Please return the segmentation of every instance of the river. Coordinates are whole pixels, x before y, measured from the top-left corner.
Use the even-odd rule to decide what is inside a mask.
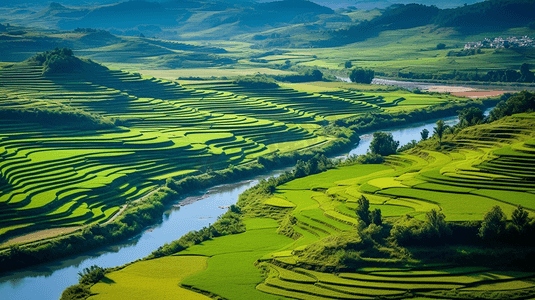
[[[52,300],[58,299],[65,288],[78,282],[77,275],[82,269],[94,265],[105,267],[113,267],[122,265],[136,260],[145,257],[165,243],[170,243],[190,231],[200,229],[216,221],[218,216],[224,213],[226,207],[236,203],[240,193],[257,183],[261,179],[280,174],[291,168],[286,168],[258,176],[249,180],[214,187],[195,195],[179,200],[164,213],[162,222],[148,229],[127,241],[78,255],[32,267],[24,270],[20,270],[4,274],[0,278],[0,299],[6,299],[31,300],[29,299]],[[431,132],[436,120],[385,130],[392,133],[395,139],[400,141],[400,146],[408,143],[412,140],[420,140],[420,132],[425,128]],[[344,156],[355,154],[364,154],[368,149],[372,138],[372,134],[363,134],[360,142],[357,146]],[[456,117],[443,118],[448,125],[454,125],[459,121]],[[179,206],[181,202],[189,204],[183,206]]]
[[[385,79],[378,78],[374,78],[371,83],[375,85],[382,85],[397,86],[406,89],[411,90],[417,88],[421,90],[427,90],[433,86],[442,85],[445,84],[433,83],[417,82],[405,81]],[[342,77],[336,76],[337,79],[346,82],[351,83],[350,78],[346,77]],[[448,86],[452,86],[449,83]]]

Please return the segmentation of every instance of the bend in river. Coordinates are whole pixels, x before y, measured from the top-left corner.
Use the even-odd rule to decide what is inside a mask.
[[[7,273],[0,277],[0,295],[5,299],[15,299],[22,300],[39,298],[43,300],[52,299],[58,299],[65,288],[78,282],[77,275],[82,269],[95,265],[103,267],[113,267],[122,265],[145,257],[164,244],[172,242],[192,230],[198,230],[216,221],[218,217],[226,211],[226,207],[237,202],[239,194],[256,184],[260,180],[272,176],[276,176],[292,168],[286,168],[261,175],[249,180],[217,186],[198,194],[177,200],[163,215],[163,221],[159,224],[147,229],[141,234],[129,240],[93,251],[40,265],[28,269]],[[394,140],[399,140],[402,146],[413,140],[420,140],[420,132],[425,128],[431,132],[436,120],[413,124],[384,131],[393,133]],[[359,154],[365,154],[369,147],[372,135],[364,133],[361,137],[361,142],[346,155]],[[456,117],[443,118],[448,125],[454,125],[459,121]]]

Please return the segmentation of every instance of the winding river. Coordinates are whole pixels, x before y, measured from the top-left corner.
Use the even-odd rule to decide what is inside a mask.
[[[224,207],[236,203],[239,194],[255,184],[261,179],[280,174],[290,168],[286,168],[258,176],[249,180],[214,187],[199,194],[180,199],[164,213],[162,222],[148,229],[129,240],[93,251],[25,269],[0,275],[0,298],[21,300],[34,299],[48,300],[59,299],[62,292],[65,288],[78,282],[77,275],[82,269],[94,265],[105,267],[113,267],[125,264],[147,256],[152,252],[165,243],[170,243],[190,231],[200,229],[216,221],[218,216],[225,212]],[[425,128],[431,132],[436,120],[391,129],[386,131],[392,133],[395,139],[400,141],[400,145],[406,144],[412,140],[419,140],[421,131]],[[364,154],[368,150],[372,135],[364,133],[361,137],[361,143],[344,156],[354,154]],[[444,118],[448,125],[453,125],[459,121],[456,117]]]

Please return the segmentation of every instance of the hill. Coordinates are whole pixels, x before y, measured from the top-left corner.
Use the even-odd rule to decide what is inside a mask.
[[[0,201],[2,212],[0,239],[4,240],[11,236],[42,229],[77,226],[107,222],[125,203],[139,199],[165,182],[167,178],[180,177],[214,169],[226,168],[229,164],[240,166],[254,161],[260,156],[276,152],[282,154],[298,150],[318,148],[331,151],[354,141],[355,136],[344,131],[331,135],[322,133],[321,125],[352,115],[403,109],[411,110],[441,103],[465,101],[454,97],[421,96],[405,92],[395,92],[381,96],[370,93],[351,93],[334,96],[275,85],[258,89],[227,81],[203,82],[185,85],[106,68],[90,61],[77,58],[67,49],[58,49],[37,56],[23,63],[5,65],[0,70],[0,90],[4,96],[1,100],[3,109],[29,110],[36,108],[47,110],[59,110],[69,107],[96,120],[108,120],[111,126],[79,128],[70,128],[68,123],[49,122],[50,127],[38,119],[20,119],[14,113],[3,119],[0,128],[2,143],[0,150],[2,178]]]
[[[499,235],[487,237],[481,233],[485,222],[490,222],[487,211],[502,211],[507,218],[515,214],[535,216],[531,168],[535,156],[533,134],[535,114],[522,113],[487,124],[466,128],[448,136],[440,147],[435,137],[410,151],[387,157],[384,165],[345,165],[323,172],[319,166],[328,167],[328,162],[320,160],[296,167],[294,172],[262,183],[244,193],[237,204],[213,226],[191,234],[169,245],[165,245],[143,261],[115,269],[99,283],[76,287],[105,300],[124,294],[135,296],[131,289],[135,283],[154,282],[159,275],[153,271],[165,264],[165,272],[179,274],[195,261],[203,260],[191,275],[175,279],[174,284],[180,283],[179,288],[169,289],[174,293],[200,292],[230,299],[275,299],[280,296],[301,299],[370,299],[387,296],[396,299],[426,299],[445,298],[450,299],[532,297],[535,293],[533,281],[532,241],[527,241],[535,224],[512,220],[506,227],[503,219]],[[318,166],[319,174],[300,178],[299,171],[314,165]],[[361,216],[362,209],[378,217],[367,224]],[[137,285],[137,293],[144,293],[154,287]],[[225,229],[235,229],[234,234],[217,235]],[[523,94],[519,97],[530,97],[533,106],[533,94]],[[362,198],[369,202],[369,207],[363,205]],[[519,99],[511,98],[511,106]]]
[[[495,32],[511,28],[528,26],[531,22],[535,21],[535,17],[529,13],[535,9],[534,1],[524,0],[492,0],[451,9],[439,9],[434,6],[428,6],[420,4],[410,4],[392,5],[379,16],[368,22],[363,22],[355,26],[333,32],[333,38],[320,44],[330,45],[337,44],[345,44],[363,40],[379,35],[382,31],[389,31],[432,25],[438,28],[445,27],[450,27],[464,34],[472,34],[486,32]]]

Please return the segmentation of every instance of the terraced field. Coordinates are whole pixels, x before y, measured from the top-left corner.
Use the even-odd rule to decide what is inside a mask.
[[[47,126],[30,120],[12,119],[0,119],[0,242],[11,236],[38,230],[105,222],[126,203],[138,199],[163,183],[166,178],[181,176],[201,171],[246,163],[263,154],[303,149],[320,145],[335,138],[317,135],[316,130],[327,120],[351,115],[383,110],[379,105],[351,98],[300,91],[288,88],[276,88],[268,90],[254,90],[241,87],[228,82],[212,82],[184,86],[172,81],[166,81],[121,71],[112,71],[102,68],[89,73],[78,73],[43,75],[42,67],[26,63],[5,65],[0,71],[0,109],[17,109],[36,108],[59,109],[70,107],[104,117],[122,120],[122,126],[98,130],[82,130],[57,126]],[[439,102],[459,99],[434,97]],[[365,96],[378,99],[384,96]]]
[[[515,206],[522,204],[533,217],[535,210],[535,187],[533,175],[529,170],[535,168],[535,142],[533,134],[535,126],[535,113],[511,116],[494,123],[469,128],[446,140],[452,150],[442,152],[417,148],[408,153],[388,157],[384,165],[356,165],[342,167],[292,181],[278,187],[273,195],[263,200],[266,212],[276,208],[289,211],[291,222],[266,218],[252,218],[245,215],[246,232],[207,241],[176,254],[182,258],[201,256],[208,257],[208,269],[181,281],[182,287],[214,294],[229,299],[276,299],[282,297],[297,299],[375,299],[383,297],[391,299],[470,299],[477,297],[482,299],[515,297],[525,299],[535,296],[535,273],[497,270],[475,266],[461,266],[450,263],[435,265],[410,264],[399,267],[385,267],[387,259],[361,252],[360,259],[375,267],[336,270],[340,262],[326,260],[322,255],[314,262],[314,255],[322,249],[336,249],[337,241],[346,239],[358,244],[359,238],[355,232],[358,222],[355,211],[357,199],[364,194],[371,202],[370,210],[380,208],[385,220],[407,214],[419,218],[432,209],[437,209],[444,213],[447,221],[465,221],[482,220],[483,216],[492,206],[499,205],[509,218]],[[282,226],[291,227],[293,240],[277,232]],[[303,267],[316,264],[334,272],[317,272]],[[265,278],[254,265],[265,267]]]

